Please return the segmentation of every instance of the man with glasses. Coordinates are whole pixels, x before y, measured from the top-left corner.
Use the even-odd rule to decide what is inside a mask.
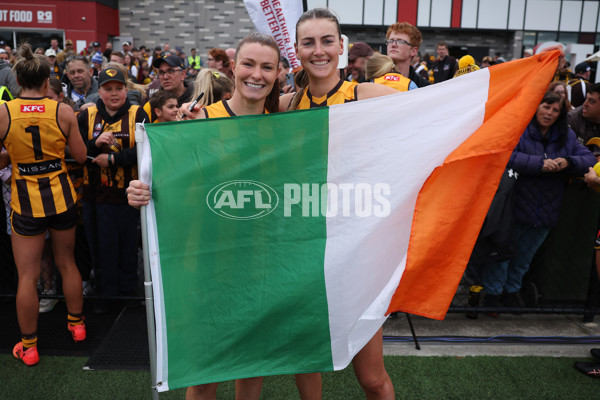
[[[387,54],[395,63],[399,73],[411,80],[420,88],[429,85],[429,82],[416,73],[411,64],[412,58],[418,53],[422,40],[422,36],[419,30],[414,26],[406,22],[391,24],[386,33],[386,38]]]
[[[98,85],[96,80],[92,78],[93,74],[93,70],[88,59],[84,56],[74,56],[67,60],[66,69],[65,69],[69,82],[64,89],[65,96],[71,99],[80,107],[84,104],[89,102],[88,97],[93,94],[98,93]]]
[[[155,69],[156,67],[161,89],[173,92],[177,97],[177,106],[180,107],[184,103],[189,101],[193,93],[193,85],[189,85],[185,80],[186,74],[186,70],[182,59],[175,55],[170,55],[163,58],[155,59],[152,64]],[[150,117],[150,122],[152,122],[156,119],[156,115],[151,108],[149,102],[144,105],[144,109]]]

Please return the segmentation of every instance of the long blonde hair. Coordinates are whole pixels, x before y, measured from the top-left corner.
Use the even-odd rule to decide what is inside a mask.
[[[215,69],[207,68],[203,68],[196,77],[194,83],[194,92],[190,101],[195,100],[203,91],[204,95],[198,103],[199,106],[203,107],[222,100],[226,94],[233,94],[234,88],[233,82],[226,74]]]
[[[394,62],[389,56],[380,54],[373,54],[367,61],[366,65],[365,78],[369,81],[382,76],[388,73],[393,72],[398,72],[396,66]]]

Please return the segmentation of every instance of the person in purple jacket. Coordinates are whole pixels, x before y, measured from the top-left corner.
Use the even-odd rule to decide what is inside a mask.
[[[583,176],[596,161],[593,153],[580,143],[575,134],[567,125],[567,106],[563,96],[554,92],[547,92],[538,108],[534,117],[525,130],[507,165],[518,173],[518,178],[514,186],[513,201],[513,214],[515,222],[514,232],[517,254],[510,260],[488,264],[484,270],[483,282],[486,294],[483,306],[490,307],[498,306],[501,299],[504,306],[511,307],[523,306],[523,302],[519,294],[523,277],[529,269],[531,261],[552,227],[556,225],[565,187],[570,176]],[[493,316],[498,314],[488,313]]]

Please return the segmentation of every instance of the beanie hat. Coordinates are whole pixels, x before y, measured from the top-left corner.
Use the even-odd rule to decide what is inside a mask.
[[[93,63],[97,63],[101,64],[103,63],[103,59],[101,54],[102,53],[98,52],[96,54],[95,53],[91,59],[92,64]]]
[[[475,63],[475,61],[472,56],[468,55],[464,55],[466,56],[461,57],[458,63],[459,68],[457,72],[455,73],[454,77],[460,76],[480,69]]]

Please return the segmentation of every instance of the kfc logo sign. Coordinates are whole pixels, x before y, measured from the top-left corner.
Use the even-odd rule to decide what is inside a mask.
[[[397,76],[391,75],[387,75],[383,78],[386,80],[393,81],[398,81],[401,79]]]
[[[38,23],[48,24],[52,24],[53,20],[53,18],[52,11],[42,11],[38,10],[37,13],[37,17]]]
[[[24,113],[32,113],[30,112],[44,113],[45,111],[45,105],[21,105],[21,112]]]

